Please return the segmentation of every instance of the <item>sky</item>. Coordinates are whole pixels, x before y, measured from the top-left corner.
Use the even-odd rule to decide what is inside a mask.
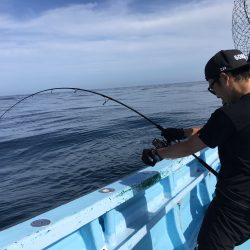
[[[65,86],[86,88],[91,89],[168,83],[197,81],[204,80],[204,67],[209,58],[222,49],[233,49],[232,30],[231,32],[233,0],[107,0],[0,0],[0,95],[26,94],[48,88]]]

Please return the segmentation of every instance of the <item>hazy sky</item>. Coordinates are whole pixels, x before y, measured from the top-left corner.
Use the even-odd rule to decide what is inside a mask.
[[[65,86],[69,86],[89,88],[100,88],[162,83],[204,80],[204,65],[211,56],[221,49],[229,49],[233,47],[231,29],[233,0],[119,0],[0,0],[0,95],[24,93],[29,93],[46,88]]]

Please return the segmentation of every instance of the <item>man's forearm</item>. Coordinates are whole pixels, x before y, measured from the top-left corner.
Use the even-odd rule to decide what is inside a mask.
[[[206,147],[206,146],[199,138],[197,134],[192,135],[187,141],[182,141],[184,142],[177,143],[171,146],[157,149],[156,152],[161,158],[169,158],[173,159],[187,156],[197,152]]]
[[[201,128],[202,127],[198,127],[194,128],[184,128],[184,134],[186,138],[188,138],[197,133]]]
[[[161,158],[168,158],[172,159],[184,157],[192,154],[193,153],[190,149],[186,144],[188,144],[185,142],[182,142],[175,144],[171,146],[158,149],[157,148],[157,152]]]

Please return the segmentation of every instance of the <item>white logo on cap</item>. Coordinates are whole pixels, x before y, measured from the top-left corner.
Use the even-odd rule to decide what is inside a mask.
[[[243,53],[241,54],[235,55],[234,57],[237,61],[241,59],[243,59],[247,60],[247,58]]]
[[[220,70],[221,72],[227,69],[226,67],[221,67]]]

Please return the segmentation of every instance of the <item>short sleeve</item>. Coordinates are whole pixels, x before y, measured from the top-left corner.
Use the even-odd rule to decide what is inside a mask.
[[[226,141],[231,137],[235,130],[234,126],[232,122],[229,118],[221,109],[217,109],[211,116],[207,122],[204,126],[200,131],[199,133],[199,137],[207,146],[211,148],[216,148],[214,147],[218,146]]]

